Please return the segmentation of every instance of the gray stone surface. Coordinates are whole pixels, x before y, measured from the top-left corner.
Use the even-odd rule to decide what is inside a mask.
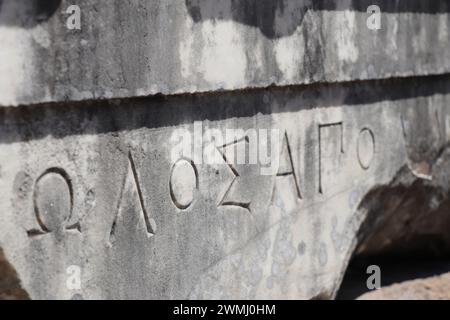
[[[392,242],[410,216],[426,219],[429,212],[438,214],[443,222],[426,229],[421,219],[406,235],[430,232],[449,249],[448,220],[441,209],[448,205],[449,183],[450,98],[449,5],[444,1],[378,1],[384,10],[381,31],[370,31],[366,26],[368,1],[252,1],[118,1],[77,0],[82,12],[82,31],[68,30],[65,26],[69,1],[0,0],[0,223],[1,268],[7,266],[15,287],[19,279],[26,296],[36,299],[50,298],[225,299],[327,299],[335,296],[350,259],[355,252],[376,252],[391,245],[378,240],[380,228],[394,222],[388,233]],[[228,162],[231,152],[252,142],[246,130],[277,130],[280,149],[268,151],[279,160],[270,174],[262,163],[236,165]],[[212,165],[184,155],[172,160],[178,142],[172,136],[182,128],[193,135],[192,148],[214,143],[212,154],[222,160]],[[430,192],[415,213],[394,214],[405,201]],[[225,135],[226,129],[243,129],[242,135],[219,142],[203,134],[213,129]],[[68,284],[74,266],[80,267],[81,287],[77,289]]]
[[[0,74],[7,75],[0,77],[0,105],[9,106],[56,101],[79,100],[202,92],[260,87],[375,79],[419,75],[442,74],[450,71],[449,35],[450,9],[447,1],[402,0],[394,2],[386,0],[369,1],[287,0],[260,1],[254,0],[157,0],[124,1],[120,0],[77,0],[81,10],[81,30],[66,29],[66,21],[70,15],[64,12],[74,1],[62,0],[2,0],[0,11]],[[366,25],[368,6],[377,3],[382,9],[382,29],[377,31],[369,30]]]
[[[434,77],[328,85],[304,88],[276,89],[208,95],[132,99],[57,106],[6,108],[1,111],[0,192],[0,243],[9,262],[15,267],[23,286],[32,298],[70,298],[76,294],[91,298],[332,298],[360,236],[370,229],[365,223],[380,190],[424,184],[445,194],[434,205],[446,199],[448,192],[448,153],[446,148],[450,135],[449,92],[450,77],[445,76]],[[280,151],[280,168],[272,175],[261,176],[258,165],[242,165],[232,168],[224,162],[216,165],[180,163],[174,167],[170,158],[175,142],[170,138],[177,127],[194,131],[194,123],[202,128],[281,129],[283,146]],[[80,292],[67,289],[67,266],[81,266],[82,286]],[[428,163],[428,172],[414,170],[416,163]],[[375,212],[381,218],[385,212]],[[420,137],[422,144],[414,143]]]

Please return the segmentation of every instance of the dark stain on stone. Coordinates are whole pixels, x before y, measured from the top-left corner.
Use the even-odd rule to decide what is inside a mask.
[[[21,282],[14,267],[7,261],[2,249],[0,247],[0,300],[26,300],[30,299],[28,294],[21,286]]]
[[[283,0],[270,1],[250,0],[220,0],[215,1],[205,0],[186,0],[186,7],[194,22],[198,23],[207,20],[232,20],[250,26],[259,28],[264,35],[269,38],[280,38],[294,33],[298,25],[302,23],[304,15],[312,5],[312,0],[306,0],[287,1]]]
[[[61,4],[62,0],[0,0],[0,25],[25,28],[32,28],[39,24],[49,20],[57,11]]]
[[[400,0],[396,1],[386,0],[359,0],[347,1],[325,0],[274,0],[270,1],[266,0],[185,0],[186,7],[194,22],[199,23],[208,20],[230,20],[250,26],[258,28],[265,36],[272,39],[284,37],[292,35],[295,31],[302,23],[305,16],[308,11],[342,11],[346,10],[362,12],[366,12],[368,7],[372,5],[378,5],[383,13],[428,13],[432,14],[450,11],[450,5],[447,1],[433,0],[429,1],[415,0]]]

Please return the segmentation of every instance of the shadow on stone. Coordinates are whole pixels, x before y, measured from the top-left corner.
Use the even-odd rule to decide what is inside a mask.
[[[0,247],[0,300],[26,300],[30,299],[28,293],[22,289],[20,280],[13,266],[7,261],[2,249]]]
[[[301,25],[306,14],[309,10],[316,11],[343,11],[347,10],[351,11],[366,12],[368,7],[372,5],[378,5],[383,13],[425,13],[434,14],[450,11],[450,4],[446,1],[434,0],[430,1],[412,0],[402,0],[398,1],[384,0],[358,0],[350,1],[328,0],[278,0],[274,1],[248,0],[185,0],[186,6],[194,22],[198,23],[209,20],[215,21],[220,20],[226,21],[231,20],[249,26],[258,28],[267,37],[272,39],[285,37],[293,34],[299,25]]]
[[[425,159],[431,163],[433,180],[419,179],[406,167],[401,170],[389,185],[376,188],[369,193],[361,203],[360,212],[367,212],[367,216],[360,228],[358,234],[358,244],[337,295],[337,299],[354,299],[369,291],[366,282],[371,274],[367,274],[367,268],[372,265],[379,266],[381,274],[381,287],[389,286],[395,283],[431,277],[450,272],[450,235],[448,231],[450,227],[450,199],[449,184],[441,182],[448,179],[448,171],[443,169],[450,162],[450,153],[448,147],[433,159]]]
[[[39,24],[48,20],[53,16],[61,4],[61,0],[0,0],[0,26],[5,26],[27,28],[32,28]]]
[[[336,106],[336,101],[340,101],[345,105],[356,105],[369,104],[382,101],[392,101],[450,93],[450,75],[445,75],[434,76],[329,84],[321,84],[310,86],[282,87],[209,94],[166,96],[157,95],[151,97],[109,100],[95,100],[63,104],[52,103],[37,107],[31,106],[0,108],[0,128],[4,129],[0,139],[3,144],[30,139],[39,139],[49,135],[60,138],[76,134],[103,133],[114,133],[141,128],[156,128],[193,123],[207,119],[212,121],[236,118],[250,117],[258,114],[262,115]],[[93,120],[93,127],[87,128],[80,126],[87,119]],[[8,134],[9,130],[17,126],[20,134]],[[277,108],[271,108],[270,100],[278,100]],[[286,102],[294,97],[301,98],[294,104]],[[132,105],[134,112],[129,112]]]
[[[432,181],[421,180],[414,177],[408,177],[406,182],[401,184],[379,188],[367,196],[366,208],[369,208],[367,218],[361,226],[358,236],[359,245],[356,251],[356,255],[364,257],[380,256],[430,258],[436,258],[450,256],[450,218],[448,214],[450,207],[449,191],[442,186]],[[435,173],[432,180],[440,181],[442,177]],[[406,171],[410,169],[404,168],[404,175],[407,175]],[[445,171],[442,175],[446,175]]]

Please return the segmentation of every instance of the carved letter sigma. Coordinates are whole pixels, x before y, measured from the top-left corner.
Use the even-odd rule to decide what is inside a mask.
[[[234,188],[238,188],[241,178],[239,173],[235,167],[234,162],[234,148],[240,146],[242,150],[246,150],[239,144],[244,144],[244,148],[248,143],[248,138],[249,137],[245,136],[240,139],[219,147],[218,146],[218,151],[222,154],[223,159],[230,169],[234,177],[228,188],[217,206],[230,206],[239,207],[251,212],[250,208],[251,202],[249,201],[235,200],[230,197],[238,196],[240,192],[235,192]],[[226,154],[227,147],[230,152],[231,156]]]

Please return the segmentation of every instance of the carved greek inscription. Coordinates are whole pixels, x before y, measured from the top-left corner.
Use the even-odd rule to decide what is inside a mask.
[[[32,237],[46,234],[54,232],[60,234],[66,230],[76,230],[80,231],[80,227],[79,222],[70,225],[73,206],[73,194],[72,185],[69,177],[63,169],[59,168],[50,168],[43,173],[36,181],[34,189],[33,199],[34,205],[34,214],[38,227],[27,231],[28,236]]]
[[[194,199],[195,193],[199,186],[198,183],[198,174],[197,169],[193,161],[188,159],[179,159],[172,167],[169,182],[169,186],[171,199],[173,203],[178,209],[183,210],[188,209],[191,205]]]
[[[293,161],[291,148],[288,136],[286,131],[283,138],[281,153],[280,152],[280,157],[279,167],[276,177],[285,177],[292,176],[295,183],[295,192],[298,199],[302,198],[299,185],[298,178],[294,168],[294,163]]]
[[[244,137],[222,146],[218,147],[218,150],[222,156],[223,159],[230,169],[234,176],[234,177],[220,201],[218,206],[224,206],[239,207],[251,212],[250,208],[251,202],[243,200],[237,200],[233,197],[243,194],[245,192],[239,192],[239,185],[241,177],[236,168],[234,164],[234,148],[239,146],[239,144],[243,144],[248,145],[250,139],[246,136]],[[227,156],[226,150],[231,149],[230,156]]]
[[[140,186],[139,179],[135,164],[131,152],[128,155],[128,169],[123,181],[121,193],[117,208],[117,212],[113,222],[110,234],[110,243],[115,239],[118,222],[126,219],[125,214],[136,214],[136,203],[139,207],[139,216],[144,220],[147,237],[149,238],[155,235],[156,229],[156,225],[154,220],[150,218],[145,206],[142,190]]]
[[[321,124],[319,125],[318,134],[318,140],[319,144],[318,147],[319,153],[318,157],[319,165],[319,169],[318,173],[319,177],[319,188],[318,190],[320,194],[324,194],[325,190],[325,178],[333,176],[333,170],[336,170],[340,163],[341,155],[344,154],[344,143],[343,122],[335,122],[337,123]]]
[[[35,228],[27,231],[30,237],[56,232],[60,235],[67,230],[80,230],[80,221],[73,223],[73,193],[71,179],[62,168],[49,168],[35,182],[33,192]],[[234,159],[235,155],[242,154],[240,161],[245,163],[245,150],[250,149],[251,136],[244,132],[229,143],[216,147],[222,164],[231,174],[231,179],[222,191],[217,206],[243,209],[250,213],[254,191],[261,187],[256,176],[259,171],[255,169],[256,162],[243,165]],[[116,239],[117,230],[129,231],[132,226],[139,225],[149,238],[156,234],[156,222],[150,216],[145,204],[145,200],[138,170],[131,151],[127,158],[127,170],[122,181],[117,207],[109,234],[111,243]],[[318,124],[318,190],[322,195],[337,187],[342,189],[341,183],[347,172],[341,169],[355,168],[343,166],[344,152],[344,122]],[[288,135],[285,130],[281,140],[281,145],[276,148],[277,162],[274,184],[266,183],[269,189],[265,190],[272,203],[280,207],[286,212],[296,209],[303,198],[299,168],[295,162],[293,149]],[[200,178],[197,166],[192,159],[182,157],[172,165],[168,179],[169,195],[174,206],[181,211],[186,210],[192,206],[199,189]],[[352,160],[352,167],[358,162],[362,170],[369,170],[373,162],[376,152],[375,136],[372,130],[366,127],[357,132],[355,151],[357,158]],[[95,202],[95,195],[91,188],[85,197],[86,210],[91,210]],[[235,153],[237,148],[241,153]]]

